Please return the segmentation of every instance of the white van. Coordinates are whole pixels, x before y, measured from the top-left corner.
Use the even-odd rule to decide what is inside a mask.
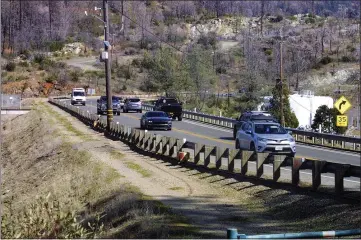
[[[77,104],[82,104],[84,107],[86,104],[86,98],[85,89],[83,88],[73,88],[72,90],[71,99],[71,103],[72,105]]]

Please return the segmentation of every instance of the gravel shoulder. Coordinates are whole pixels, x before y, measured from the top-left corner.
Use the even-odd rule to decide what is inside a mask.
[[[226,228],[231,227],[237,228],[239,233],[253,234],[348,229],[358,227],[361,220],[361,213],[359,203],[350,202],[340,199],[334,199],[330,196],[313,193],[302,192],[286,186],[277,186],[251,179],[236,179],[223,176],[215,171],[211,171],[196,167],[178,165],[174,162],[167,161],[161,158],[156,158],[142,155],[134,151],[124,143],[107,139],[103,135],[92,130],[78,120],[56,107],[48,104],[53,110],[69,120],[74,128],[91,139],[87,141],[78,142],[77,136],[70,136],[68,140],[74,142],[74,147],[80,150],[89,152],[94,158],[107,164],[115,169],[124,177],[123,181],[127,181],[139,189],[142,193],[160,201],[171,208],[177,214],[185,216],[194,227],[199,231],[200,235],[216,238],[224,238],[226,234]]]

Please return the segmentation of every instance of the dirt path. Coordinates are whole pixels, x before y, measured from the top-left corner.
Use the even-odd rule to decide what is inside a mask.
[[[162,202],[172,208],[175,212],[188,217],[191,223],[200,230],[202,234],[218,238],[225,237],[227,227],[232,227],[236,225],[241,232],[252,232],[249,220],[263,222],[267,219],[258,218],[251,214],[241,202],[242,200],[247,201],[247,196],[242,196],[237,192],[232,191],[233,189],[220,188],[190,176],[200,174],[194,171],[156,159],[141,155],[130,150],[128,146],[118,141],[113,141],[105,138],[100,134],[88,128],[82,123],[56,107],[51,106],[53,110],[70,120],[75,128],[93,139],[90,141],[80,141],[74,146],[80,150],[86,150],[95,158],[108,164],[117,170],[121,175],[125,177],[124,181],[129,181],[133,185],[139,188],[142,193]],[[77,136],[69,136],[69,141],[77,141]],[[266,220],[270,223],[270,218]]]
[[[125,177],[122,181],[129,182],[139,189],[142,193],[160,201],[171,208],[176,213],[187,217],[192,225],[197,228],[203,237],[212,238],[226,238],[226,228],[231,227],[237,228],[239,233],[251,234],[272,233],[297,232],[303,231],[347,229],[358,223],[360,209],[356,205],[348,204],[320,195],[315,196],[311,193],[300,194],[288,187],[273,188],[267,184],[262,185],[256,180],[246,179],[242,180],[224,176],[201,168],[182,166],[174,162],[165,161],[160,158],[147,157],[131,150],[127,145],[119,141],[113,141],[106,138],[101,134],[90,129],[81,122],[58,108],[49,104],[52,109],[69,120],[74,128],[89,139],[85,141],[77,136],[69,136],[69,140],[75,143],[74,147],[89,152],[96,159],[110,165]]]

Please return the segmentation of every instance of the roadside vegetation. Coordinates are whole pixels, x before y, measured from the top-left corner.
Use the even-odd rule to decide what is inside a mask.
[[[129,183],[114,169],[96,160],[87,152],[76,148],[76,144],[85,143],[91,139],[83,139],[79,142],[72,143],[71,139],[80,137],[67,127],[68,122],[53,112],[50,108],[40,104],[28,114],[13,119],[3,125],[2,167],[3,171],[2,180],[2,199],[3,205],[1,234],[3,238],[158,238],[191,237],[197,236],[196,230],[189,225],[186,219],[175,215],[166,206],[144,195]],[[116,153],[115,157],[122,157],[122,153]]]

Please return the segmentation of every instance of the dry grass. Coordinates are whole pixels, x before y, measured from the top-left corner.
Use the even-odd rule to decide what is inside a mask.
[[[133,162],[128,162],[130,161],[126,162],[125,163],[127,167],[128,168],[134,170],[140,174],[144,177],[150,177],[152,174],[150,172],[143,168],[139,165]]]
[[[114,169],[98,161],[94,161],[88,152],[76,150],[71,143],[66,143],[67,137],[65,132],[56,128],[56,124],[69,125],[65,130],[80,138],[84,135],[74,130],[67,119],[56,113],[46,106],[39,104],[36,109],[25,115],[15,118],[5,123],[4,139],[2,154],[2,167],[4,171],[2,185],[3,192],[2,201],[9,204],[3,209],[2,234],[3,238],[92,238],[96,237],[107,238],[161,238],[198,237],[196,230],[188,224],[187,219],[173,214],[171,210],[157,201],[145,196],[136,188],[130,184],[125,182],[123,177]],[[149,176],[148,172],[132,165],[144,175]],[[117,157],[122,157],[122,153],[111,153]],[[50,198],[45,197],[50,193]]]

